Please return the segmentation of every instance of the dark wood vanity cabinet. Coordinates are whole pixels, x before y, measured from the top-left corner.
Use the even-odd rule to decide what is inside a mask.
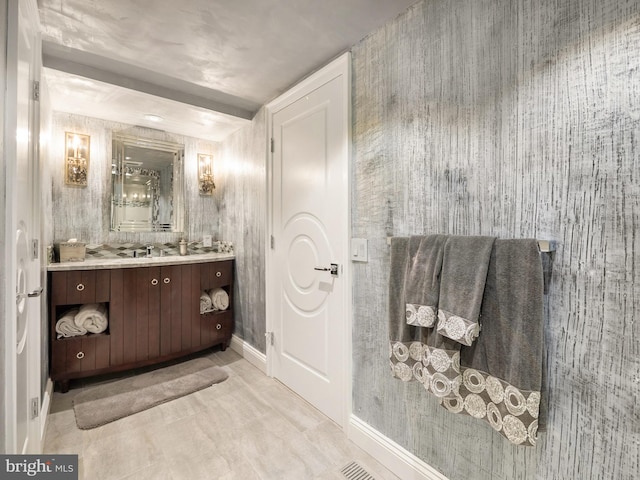
[[[135,368],[173,359],[217,345],[228,348],[233,330],[233,259],[215,262],[94,270],[53,271],[49,274],[51,346],[51,379],[60,383],[61,391],[66,391],[70,379]],[[104,333],[58,339],[55,329],[56,321],[69,309],[83,304],[107,302],[109,319],[107,329]],[[200,314],[200,295],[203,290],[209,290],[221,287],[229,294],[229,309]]]

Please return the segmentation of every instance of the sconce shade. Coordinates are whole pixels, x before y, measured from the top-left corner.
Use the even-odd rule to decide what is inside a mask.
[[[198,154],[198,182],[200,195],[207,196],[212,196],[215,186],[213,172],[213,159],[212,155],[206,154]]]
[[[65,132],[65,148],[66,152],[65,161],[65,185],[74,186],[87,187],[88,174],[90,154],[90,136],[71,132]]]

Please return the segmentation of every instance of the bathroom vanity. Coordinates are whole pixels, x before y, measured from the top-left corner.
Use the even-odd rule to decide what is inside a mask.
[[[50,375],[64,393],[69,389],[69,380],[146,366],[177,358],[218,345],[224,350],[229,346],[233,329],[234,317],[233,310],[234,258],[232,254],[209,253],[196,255],[129,259],[112,259],[52,264],[48,266],[50,345]],[[55,322],[69,309],[91,303],[106,303],[108,315],[108,326],[106,332],[58,339]],[[200,292],[216,288],[223,288],[229,296],[229,309],[200,313]]]

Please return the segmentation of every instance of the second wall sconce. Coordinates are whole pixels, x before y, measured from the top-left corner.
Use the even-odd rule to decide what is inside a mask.
[[[215,188],[213,173],[213,159],[212,155],[206,154],[198,154],[198,182],[200,195],[212,196]]]
[[[66,132],[65,145],[66,154],[65,159],[65,185],[85,187],[87,186],[90,153],[90,136],[70,132]]]

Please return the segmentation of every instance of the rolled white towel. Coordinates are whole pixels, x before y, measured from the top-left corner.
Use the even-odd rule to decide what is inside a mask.
[[[212,301],[213,307],[217,310],[226,310],[229,306],[229,297],[227,293],[224,289],[220,288],[216,288],[211,291],[210,294]]]
[[[74,319],[76,326],[86,329],[86,331],[93,333],[102,333],[107,329],[108,323],[108,318],[106,306],[102,303],[96,304],[86,304],[81,306]]]
[[[208,293],[206,291],[202,291],[200,297],[200,313],[204,313],[212,310],[213,309],[212,300]]]
[[[57,338],[66,338],[76,336],[85,335],[88,331],[83,327],[76,325],[74,320],[77,313],[78,313],[78,309],[72,309],[64,313],[61,318],[57,320],[55,328],[57,334]]]

